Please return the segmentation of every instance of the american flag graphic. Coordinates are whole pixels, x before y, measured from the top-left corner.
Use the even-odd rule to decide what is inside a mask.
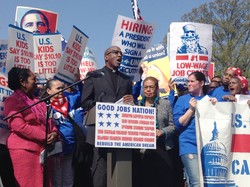
[[[149,107],[143,107],[127,105],[116,104],[106,103],[97,103],[96,108],[96,128],[95,147],[106,147],[127,148],[131,148],[156,149],[156,134],[155,136],[156,128],[156,121],[155,114],[156,116],[155,108]]]
[[[141,15],[140,10],[137,3],[137,0],[131,0],[132,9],[133,13],[134,19],[139,20],[143,20],[142,16]]]

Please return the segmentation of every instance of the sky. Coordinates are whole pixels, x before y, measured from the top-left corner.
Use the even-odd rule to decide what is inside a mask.
[[[15,14],[17,6],[25,6],[39,8],[48,10],[59,13],[58,24],[58,29],[67,40],[74,24],[77,27],[86,34],[89,38],[87,46],[95,53],[96,60],[99,68],[104,67],[104,51],[111,46],[111,43],[117,18],[120,15],[133,18],[133,15],[131,5],[131,0],[56,0],[0,0],[0,11],[1,15],[0,22],[0,39],[7,39],[8,35],[7,31],[9,24],[14,24]],[[137,0],[144,21],[155,24],[156,28],[152,41],[152,45],[162,42],[169,29],[171,22],[177,22],[181,21],[181,17],[186,13],[191,12],[193,8],[196,8],[205,3],[213,2],[210,0],[143,0]]]

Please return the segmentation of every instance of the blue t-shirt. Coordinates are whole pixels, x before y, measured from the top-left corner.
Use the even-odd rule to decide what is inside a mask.
[[[212,96],[213,97],[217,98],[218,101],[225,101],[222,97],[225,95],[230,95],[230,91],[229,90],[225,90],[224,91],[223,86],[219,86],[221,87],[218,87],[208,93],[208,95]]]
[[[177,102],[176,102],[174,107],[173,114],[174,123],[178,132],[179,132],[179,151],[180,151],[179,155],[190,154],[190,153],[195,154],[197,154],[196,132],[195,125],[195,116],[193,115],[188,123],[185,127],[180,124],[179,119],[180,117],[184,115],[189,108],[189,102],[192,97],[193,97],[197,100],[201,100],[205,95],[201,96],[197,96],[195,97],[190,94],[186,94],[178,98]]]

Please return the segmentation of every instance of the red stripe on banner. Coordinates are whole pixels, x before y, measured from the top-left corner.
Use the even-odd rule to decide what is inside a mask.
[[[176,60],[188,60],[188,57],[190,56],[186,55],[176,55]]]
[[[199,60],[206,61],[208,61],[208,57],[206,56],[199,56]]]
[[[242,134],[233,134],[232,139],[232,143],[231,152],[239,152],[244,153],[242,152],[249,153],[250,153],[250,144],[249,146],[250,139],[250,135]]]

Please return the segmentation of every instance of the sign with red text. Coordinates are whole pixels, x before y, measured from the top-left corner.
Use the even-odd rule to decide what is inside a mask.
[[[57,73],[54,77],[68,84],[71,84],[75,82],[75,74],[79,74],[79,68],[82,58],[84,51],[88,41],[88,36],[85,34],[75,26],[74,25],[69,38],[69,39],[65,48],[64,51]]]
[[[7,128],[8,125],[6,121],[3,121],[3,112],[4,102],[7,97],[11,95],[12,95],[13,91],[8,87],[8,81],[7,74],[3,73],[0,73],[0,128]]]
[[[35,74],[36,72],[39,83],[46,83],[47,80],[53,78],[56,72],[61,59],[62,53],[61,36],[62,38],[61,34],[57,33],[58,34],[38,34],[40,35],[34,34],[33,36],[34,56],[34,72]]]
[[[0,72],[5,72],[6,62],[7,58],[8,46],[8,41],[6,40],[0,40]]]
[[[6,144],[6,141],[9,134],[9,129],[7,121],[4,121],[3,118],[5,117],[3,113],[4,103],[5,99],[9,96],[12,95],[13,91],[8,88],[7,74],[3,73],[0,73],[0,144]]]
[[[34,69],[34,65],[33,38],[33,34],[27,31],[15,26],[11,25],[9,25],[8,32],[8,49],[6,65],[6,72],[7,72],[13,67],[26,68],[31,70],[32,72]]]
[[[217,102],[215,105],[208,101],[201,101],[197,103],[196,118],[196,127],[197,141],[200,164],[201,183],[205,186],[229,186],[248,187],[250,172],[250,148],[249,144],[250,140],[250,107],[246,104],[240,104],[232,102]]]
[[[79,69],[80,75],[80,79],[84,80],[83,79],[87,76],[86,75],[88,72],[96,70],[98,68],[97,65],[94,53],[93,52],[90,48],[86,47],[84,52],[83,57],[81,61]]]
[[[39,83],[45,83],[48,79],[53,78],[61,58],[61,34],[52,33],[48,34],[33,34],[13,25],[9,25],[8,50],[6,65],[6,73],[13,67],[17,67],[30,69],[32,72],[36,73]]]
[[[177,83],[186,84],[188,75],[194,71],[199,71],[203,72],[208,77],[208,69],[211,61],[212,51],[212,25],[199,23],[182,22],[171,23],[170,28],[170,56],[171,76],[173,80]]]
[[[142,59],[145,55],[147,50],[150,46],[155,29],[155,26],[152,24],[141,20],[137,20],[126,17],[119,15],[116,23],[115,30],[113,36],[112,42],[112,46],[119,46],[123,52],[123,56],[121,64],[119,68],[119,71],[131,77],[132,81],[140,81],[139,71],[139,67],[138,66]]]
[[[144,107],[128,105],[116,104],[108,103],[104,103],[96,102],[96,122],[95,145],[96,147],[119,148],[126,148],[149,149],[156,149],[156,109],[152,107]]]

